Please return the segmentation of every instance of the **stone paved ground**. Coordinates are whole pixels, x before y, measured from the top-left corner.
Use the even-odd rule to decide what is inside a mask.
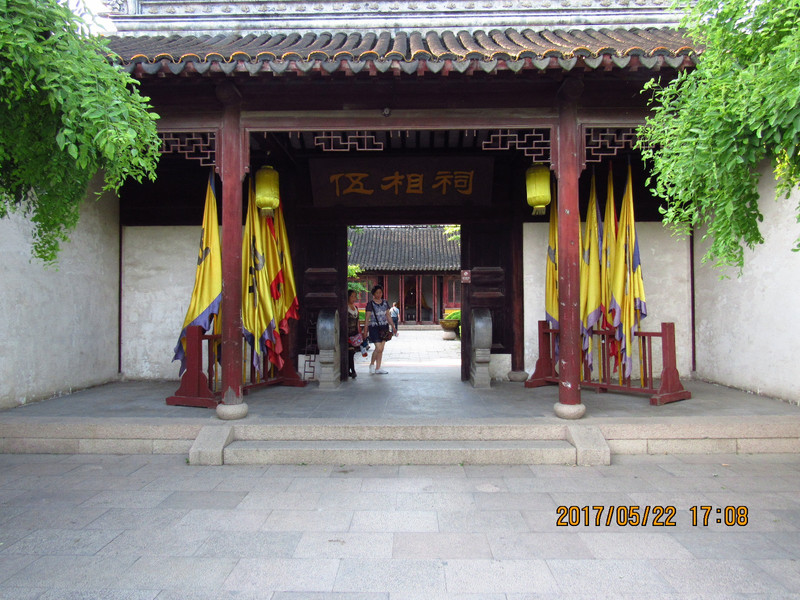
[[[275,386],[255,391],[245,397],[249,407],[248,422],[303,418],[320,419],[380,419],[391,422],[403,419],[541,419],[564,423],[554,415],[553,406],[558,399],[558,386],[527,389],[520,383],[494,381],[489,390],[476,390],[460,378],[460,341],[442,341],[442,330],[415,330],[401,327],[401,335],[386,344],[383,366],[389,371],[388,375],[369,375],[369,358],[356,357],[357,378],[348,380],[334,390],[320,391],[315,382],[304,388]],[[0,412],[3,421],[39,419],[154,419],[160,423],[176,419],[203,422],[217,418],[209,409],[165,405],[165,399],[176,392],[177,381],[119,381]],[[798,418],[800,406],[700,381],[683,381],[693,394],[692,400],[651,407],[646,396],[585,391],[581,397],[588,410],[582,421],[587,423],[595,419],[651,419],[655,422],[683,417],[704,419],[711,417],[746,419],[754,417]]]
[[[399,335],[386,344],[385,349],[386,366],[394,364],[400,367],[424,366],[433,367],[460,367],[461,353],[461,340],[442,340],[443,331],[437,327],[433,329],[410,329],[401,327],[399,331]]]
[[[190,467],[183,456],[0,455],[0,595],[1,599],[270,600],[306,599],[391,600],[501,600],[629,598],[699,599],[800,598],[800,455],[704,455],[616,457],[608,467],[508,466],[258,466]],[[556,527],[557,506],[676,506],[675,527],[594,524],[569,527]],[[691,526],[690,506],[747,506],[747,526],[716,525],[714,512],[708,526]]]

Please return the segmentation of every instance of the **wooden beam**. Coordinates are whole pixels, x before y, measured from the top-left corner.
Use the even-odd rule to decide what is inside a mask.
[[[434,131],[454,129],[498,129],[515,128],[524,129],[555,126],[558,117],[552,110],[532,109],[507,109],[500,111],[481,109],[445,109],[441,110],[393,110],[388,117],[378,110],[293,112],[250,111],[242,113],[242,124],[249,131],[318,131],[341,130],[409,130],[420,129]]]
[[[185,111],[173,114],[168,114],[164,111],[160,112],[157,127],[159,132],[180,132],[207,131],[209,130],[216,131],[221,127],[222,115],[221,111],[209,112],[201,112],[193,113]]]

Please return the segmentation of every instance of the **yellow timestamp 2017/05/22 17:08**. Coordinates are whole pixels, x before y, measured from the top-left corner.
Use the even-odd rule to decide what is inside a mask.
[[[556,526],[563,526],[640,526],[652,526],[673,527],[677,526],[678,509],[673,505],[648,505],[608,506],[602,505],[568,506],[563,505],[556,508]],[[692,526],[708,526],[712,524],[719,524],[727,526],[746,526],[748,522],[748,506],[730,506],[718,507],[703,505],[689,507]]]

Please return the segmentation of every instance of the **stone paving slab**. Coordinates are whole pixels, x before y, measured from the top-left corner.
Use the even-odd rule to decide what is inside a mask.
[[[245,558],[239,560],[222,587],[226,590],[257,591],[264,594],[274,591],[317,592],[331,591],[338,576],[341,561],[336,559],[307,559],[303,558],[283,559]]]
[[[728,455],[612,456],[612,465],[589,467],[518,465],[461,466],[277,465],[258,467],[193,467],[177,456],[92,456],[92,460],[65,455],[0,455],[0,599],[282,600],[537,600],[548,599],[767,600],[800,598],[800,455]],[[674,527],[584,521],[581,507],[611,506],[675,506]],[[747,507],[747,524],[724,525],[713,511],[709,525],[692,524],[691,506]],[[573,507],[574,525],[557,526],[558,506]],[[213,484],[211,490],[186,491],[188,480]],[[140,493],[167,494],[155,505]],[[154,492],[126,489],[158,482]],[[726,486],[719,491],[703,482],[721,482]],[[95,472],[95,485],[79,488]],[[244,480],[255,480],[260,485],[242,486]]]
[[[354,515],[353,511],[341,510],[321,510],[312,509],[308,510],[273,510],[261,529],[268,532],[286,532],[307,531],[340,532],[351,530],[351,525]]]
[[[492,552],[486,534],[464,533],[395,533],[392,557],[397,558],[452,559],[482,558],[487,559],[492,557]]]
[[[294,558],[356,558],[367,559],[371,558],[384,559],[392,558],[393,534],[388,532],[349,532],[332,535],[328,533],[314,532],[305,532],[294,552]]]
[[[215,531],[210,534],[193,556],[243,558],[292,558],[300,540],[304,534],[298,531],[285,532],[255,531],[250,529],[243,531]]]

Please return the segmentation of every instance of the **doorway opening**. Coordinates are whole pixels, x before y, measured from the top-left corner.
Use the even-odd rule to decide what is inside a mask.
[[[369,292],[376,283],[382,285],[387,302],[398,307],[398,321],[402,326],[423,325],[436,325],[461,309],[461,286],[460,282],[461,250],[458,226],[447,225],[370,225],[348,227],[348,288],[358,291],[357,303],[362,310],[369,298]]]
[[[360,313],[359,323],[363,324],[366,310],[372,298],[371,292],[376,285],[380,285],[391,314],[400,334],[385,344],[384,365],[412,374],[432,369],[449,370],[453,379],[460,378],[461,352],[460,321],[462,292],[460,278],[461,256],[460,227],[456,225],[424,224],[395,224],[391,225],[353,225],[348,227],[348,289],[356,292],[355,303]],[[358,351],[355,364],[364,363],[363,371],[367,372],[371,356],[363,357]]]

